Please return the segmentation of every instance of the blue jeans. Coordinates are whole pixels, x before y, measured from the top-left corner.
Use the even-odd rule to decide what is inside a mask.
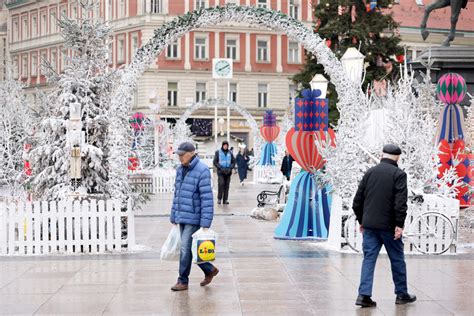
[[[372,296],[372,291],[374,274],[376,262],[380,250],[383,244],[384,245],[391,263],[392,277],[395,287],[395,294],[404,294],[408,293],[407,286],[407,281],[406,264],[405,264],[403,243],[401,239],[394,240],[394,232],[388,231],[364,228],[363,235],[363,249],[364,257],[362,267],[360,284],[359,289],[359,295]]]
[[[181,246],[180,251],[179,274],[178,283],[185,284],[189,284],[189,275],[191,270],[192,262],[192,249],[191,251],[192,243],[192,236],[196,231],[200,229],[200,226],[187,224],[179,224],[181,233]],[[198,265],[201,268],[205,275],[209,274],[213,271],[214,267],[211,263],[203,263]]]

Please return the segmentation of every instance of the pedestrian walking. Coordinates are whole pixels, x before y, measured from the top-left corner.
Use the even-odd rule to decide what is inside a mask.
[[[229,144],[227,141],[223,141],[221,149],[220,149],[215,152],[215,156],[213,162],[214,167],[217,169],[218,181],[218,204],[229,204],[228,198],[230,182],[233,170],[235,166],[235,159],[232,153],[229,149]]]
[[[170,289],[173,291],[182,291],[188,289],[189,278],[192,262],[192,235],[201,228],[208,229],[211,225],[214,213],[213,194],[211,186],[211,177],[209,169],[199,158],[196,154],[194,145],[189,142],[181,143],[175,153],[178,154],[181,164],[177,169],[175,185],[175,190],[170,217],[171,223],[179,225],[181,236],[181,241],[179,267],[179,277],[177,283]],[[203,263],[198,265],[206,275],[200,286],[207,286],[220,271],[210,263]]]
[[[247,177],[248,166],[250,158],[248,157],[247,152],[245,147],[244,147],[242,148],[241,148],[236,158],[236,160],[238,171],[240,182],[242,186],[244,185],[244,181]]]
[[[283,159],[281,167],[281,171],[283,174],[287,179],[289,182],[291,175],[292,165],[293,161],[294,161],[292,157],[288,152],[289,151],[285,150],[285,155]]]
[[[383,147],[382,159],[378,165],[368,170],[361,181],[353,201],[353,210],[360,225],[360,229],[363,234],[363,252],[364,256],[362,267],[359,294],[355,304],[364,307],[376,307],[376,302],[371,299],[375,266],[380,249],[384,245],[391,263],[392,277],[395,286],[396,304],[404,304],[416,301],[416,296],[408,293],[407,284],[407,276],[402,237],[404,224],[407,213],[407,176],[405,172],[398,168],[398,162],[401,154],[401,150],[397,145],[389,144]]]

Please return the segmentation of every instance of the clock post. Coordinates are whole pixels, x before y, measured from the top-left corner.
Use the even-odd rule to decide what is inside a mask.
[[[227,100],[230,101],[230,80],[233,76],[233,60],[225,58],[213,58],[213,77],[215,85],[215,99],[217,99],[217,80],[222,79],[227,79]],[[217,122],[218,118],[217,103],[215,103],[214,115],[215,131],[215,145],[216,149],[218,148],[217,137],[217,128],[218,130]],[[230,142],[230,107],[227,107],[227,141]]]

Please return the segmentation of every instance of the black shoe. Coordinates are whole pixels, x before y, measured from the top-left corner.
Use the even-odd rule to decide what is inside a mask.
[[[221,200],[219,200],[218,199],[217,204],[221,204]]]
[[[371,297],[362,295],[359,295],[357,298],[355,305],[357,305],[363,307],[376,307],[376,302],[371,299]]]
[[[412,295],[407,293],[405,294],[398,294],[396,297],[395,305],[396,304],[403,304],[412,303],[416,301],[417,299],[418,298],[414,295]]]
[[[228,205],[230,203],[228,201],[224,201],[224,203],[222,203]]]

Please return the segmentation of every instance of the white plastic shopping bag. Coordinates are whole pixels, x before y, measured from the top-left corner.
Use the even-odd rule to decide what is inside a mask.
[[[181,241],[180,230],[178,225],[173,225],[173,226],[166,240],[161,249],[161,253],[160,256],[161,260],[168,260],[172,261],[179,260],[180,252],[180,247]]]
[[[218,236],[217,233],[210,229],[205,229],[201,228],[192,235],[193,238],[192,247],[193,258],[193,262],[197,264],[201,264],[206,262],[210,262],[215,260],[215,250],[216,240]]]

